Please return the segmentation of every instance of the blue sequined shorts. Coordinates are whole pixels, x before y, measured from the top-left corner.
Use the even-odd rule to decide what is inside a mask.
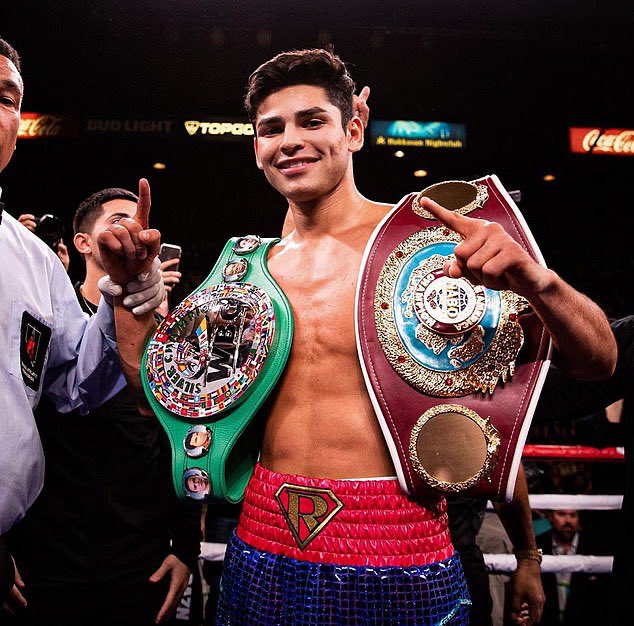
[[[228,546],[222,580],[217,624],[225,626],[330,626],[422,626],[467,625],[470,600],[457,553],[441,562],[423,566],[396,567],[346,566],[308,562],[260,551],[245,544],[234,533]]]

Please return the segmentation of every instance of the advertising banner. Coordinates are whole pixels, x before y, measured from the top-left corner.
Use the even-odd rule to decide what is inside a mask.
[[[464,149],[466,145],[466,126],[462,124],[457,124],[445,122],[427,122],[398,120],[386,121],[378,120],[370,122],[370,133],[372,145],[391,147],[410,147],[434,149]]]
[[[222,117],[210,117],[202,120],[196,119],[185,120],[183,124],[183,129],[187,136],[219,141],[238,141],[246,139],[251,140],[254,136],[254,129],[251,123],[246,122],[242,119]]]
[[[91,117],[85,119],[84,130],[86,135],[91,136],[117,136],[115,137],[130,136],[137,137],[142,136],[146,137],[151,136],[166,136],[171,134],[176,126],[173,120],[162,118],[133,118],[125,117],[105,118]]]
[[[572,127],[569,134],[570,140],[570,149],[572,153],[623,156],[634,156],[634,130],[628,129],[605,129],[594,127],[578,128],[580,127]]]
[[[18,132],[18,139],[66,138],[76,138],[79,134],[79,123],[77,117],[58,114],[39,113],[31,112],[22,112]]]

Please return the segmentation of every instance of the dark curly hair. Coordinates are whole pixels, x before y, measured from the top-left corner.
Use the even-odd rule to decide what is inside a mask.
[[[286,87],[305,84],[321,87],[326,91],[329,101],[341,111],[342,123],[344,129],[353,115],[353,96],[355,92],[355,84],[342,60],[331,51],[323,49],[306,49],[281,53],[264,63],[253,72],[249,78],[245,100],[245,108],[251,121],[254,122],[259,107],[268,96]]]

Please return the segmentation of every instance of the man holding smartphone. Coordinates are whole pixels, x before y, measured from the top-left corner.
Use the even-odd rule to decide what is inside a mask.
[[[164,318],[169,311],[169,294],[172,290],[180,281],[182,275],[179,269],[180,260],[182,252],[181,246],[167,243],[163,243],[160,248],[159,255],[165,288],[165,294],[161,305],[157,308],[157,312]]]

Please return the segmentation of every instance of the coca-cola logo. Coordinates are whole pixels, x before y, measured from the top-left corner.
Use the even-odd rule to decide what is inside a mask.
[[[18,133],[18,137],[23,139],[44,137],[61,136],[65,117],[61,115],[44,114],[22,113]]]
[[[615,155],[630,156],[634,155],[634,130],[624,129],[575,128],[570,128],[570,138],[571,152],[576,153],[609,154]]]

